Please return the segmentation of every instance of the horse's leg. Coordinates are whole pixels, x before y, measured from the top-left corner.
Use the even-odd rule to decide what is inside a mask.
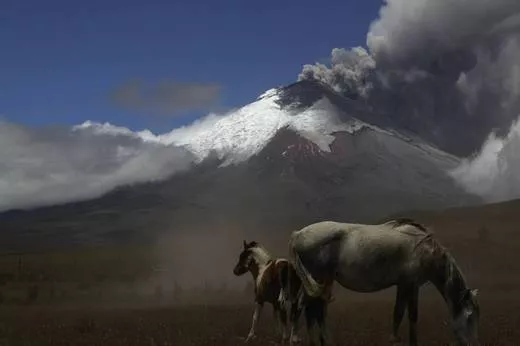
[[[301,311],[302,309],[298,301],[291,303],[290,322],[291,320],[290,340],[290,344],[292,345],[300,341],[297,335],[298,326],[298,322],[301,315]]]
[[[400,342],[399,331],[400,324],[401,324],[408,301],[409,290],[406,286],[402,285],[397,285],[396,297],[393,314],[393,325],[392,334],[389,340],[393,343]]]
[[[327,343],[327,335],[326,322],[325,324],[328,304],[328,300],[324,300],[323,298],[319,298],[317,299],[316,300],[316,318],[319,329],[319,338],[321,346],[325,346]]]
[[[287,324],[287,315],[286,310],[284,306],[281,306],[275,303],[274,305],[275,309],[274,308],[275,319],[278,321],[282,344],[284,344],[287,338],[287,330],[286,332]]]
[[[287,312],[289,312],[290,322],[290,331],[289,342],[291,346],[301,341],[297,335],[298,331],[298,324],[301,314],[303,307],[303,301],[305,298],[304,290],[301,282],[296,272],[291,271],[292,267],[289,265],[287,273],[287,281],[286,298],[287,308],[291,310]]]
[[[282,333],[282,328],[280,319],[280,315],[278,305],[277,307],[276,303],[273,303],[273,314],[274,320],[275,320],[278,327],[278,331],[281,336]]]
[[[410,293],[408,299],[408,306],[409,328],[409,344],[413,346],[417,346],[417,332],[418,310],[418,300],[419,286],[414,286],[410,289]]]
[[[314,341],[313,328],[316,321],[316,309],[315,298],[306,297],[305,299],[304,308],[304,312],[306,323],[307,330],[309,341],[309,345],[314,345]]]
[[[263,303],[261,303],[257,302],[253,315],[251,327],[250,331],[246,340],[246,342],[248,342],[254,338],[255,338],[255,336],[256,324],[259,318],[263,307]]]

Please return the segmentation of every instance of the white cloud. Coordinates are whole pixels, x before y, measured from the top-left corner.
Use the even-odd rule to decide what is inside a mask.
[[[71,129],[59,127],[34,128],[0,121],[0,210],[15,208],[25,208],[80,200],[97,197],[111,190],[116,186],[165,178],[177,171],[188,168],[194,157],[184,149],[151,141],[146,142],[137,135],[123,131],[116,134],[105,134],[94,131],[88,127]]]
[[[468,191],[484,197],[487,201],[492,202],[502,201],[520,197],[520,121],[516,121],[512,126],[508,135],[504,138],[497,138],[495,134],[491,134],[479,153],[472,158],[464,160],[460,166],[451,173],[454,178],[462,184]]]

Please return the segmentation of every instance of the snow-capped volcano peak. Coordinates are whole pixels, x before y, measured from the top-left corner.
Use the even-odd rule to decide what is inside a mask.
[[[280,98],[280,89],[270,89],[263,93],[253,102],[243,107],[223,115],[211,114],[189,125],[175,129],[168,133],[155,135],[148,131],[143,131],[135,133],[127,129],[106,124],[99,124],[88,122],[76,127],[76,129],[90,129],[100,133],[125,134],[132,134],[141,137],[144,141],[185,147],[195,155],[200,162],[214,151],[224,161],[223,165],[233,164],[245,161],[262,150],[282,127],[290,129],[313,142],[323,151],[330,151],[330,145],[334,139],[331,133],[341,131],[352,133],[368,125],[354,118],[347,120],[341,119],[337,108],[325,97],[320,99],[311,106],[303,110],[292,110],[281,105]]]
[[[269,89],[263,93],[259,96],[257,97],[257,101],[258,100],[275,96],[278,94],[279,90],[278,88],[271,88],[273,89]]]
[[[281,106],[279,102],[279,89],[270,89],[264,93],[254,102],[222,116],[209,116],[188,126],[174,130],[167,134],[160,136],[162,142],[186,147],[202,160],[212,151],[216,152],[219,157],[225,159],[224,165],[242,162],[261,151],[277,132],[283,128],[288,128],[293,130],[315,143],[324,151],[328,151],[333,138],[330,134],[337,131],[355,131],[363,125],[360,121],[353,119],[348,123],[341,121],[336,109],[327,99],[321,99],[312,106],[300,112],[291,111]]]
[[[270,89],[263,93],[253,102],[245,106],[221,115],[211,114],[190,124],[167,133],[156,135],[147,130],[135,132],[123,127],[117,127],[112,125],[87,122],[74,128],[74,130],[87,130],[102,134],[127,135],[140,138],[145,142],[161,145],[182,147],[188,150],[194,155],[197,162],[201,162],[211,154],[215,154],[219,159],[223,160],[222,166],[244,162],[261,151],[281,129],[288,129],[314,144],[324,153],[331,151],[330,147],[335,138],[332,133],[341,132],[352,134],[364,128],[404,141],[432,157],[441,157],[445,160],[455,162],[459,159],[441,151],[420,140],[414,140],[390,128],[383,129],[360,120],[355,117],[358,113],[349,100],[318,84],[300,82],[287,87]]]

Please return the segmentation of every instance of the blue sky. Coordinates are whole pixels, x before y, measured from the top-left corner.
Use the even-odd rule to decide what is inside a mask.
[[[216,83],[222,86],[219,109],[227,109],[248,103],[266,89],[294,81],[303,64],[325,61],[333,47],[349,47],[364,44],[369,23],[377,17],[382,0],[286,1],[265,0],[260,2],[235,1],[97,0],[83,1],[57,0],[3,0],[0,15],[0,116],[10,121],[31,125],[63,124],[72,125],[88,120],[114,123],[134,130],[148,128],[156,132],[162,132],[189,122],[205,113],[200,111],[167,117],[150,116],[148,110],[122,109],[109,101],[109,93],[132,78],[148,83],[154,83],[164,79],[194,83]]]

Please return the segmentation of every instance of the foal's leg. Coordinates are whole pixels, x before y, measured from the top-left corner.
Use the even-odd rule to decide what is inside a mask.
[[[253,315],[252,323],[250,331],[246,340],[247,343],[255,337],[256,324],[259,318],[263,307],[263,303],[261,303],[257,302]]]
[[[396,342],[400,342],[400,339],[398,331],[404,315],[408,301],[409,290],[407,286],[401,285],[397,286],[396,298],[394,307],[393,318],[393,325],[392,334],[389,340],[394,343]]]
[[[274,307],[274,316],[277,321],[278,321],[280,334],[282,339],[282,344],[286,342],[287,336],[287,314],[286,310],[284,306],[281,306],[276,303],[272,306]]]
[[[409,328],[409,344],[413,346],[417,346],[417,332],[418,310],[418,299],[419,287],[415,286],[411,288],[410,293],[408,300],[408,306]]]

